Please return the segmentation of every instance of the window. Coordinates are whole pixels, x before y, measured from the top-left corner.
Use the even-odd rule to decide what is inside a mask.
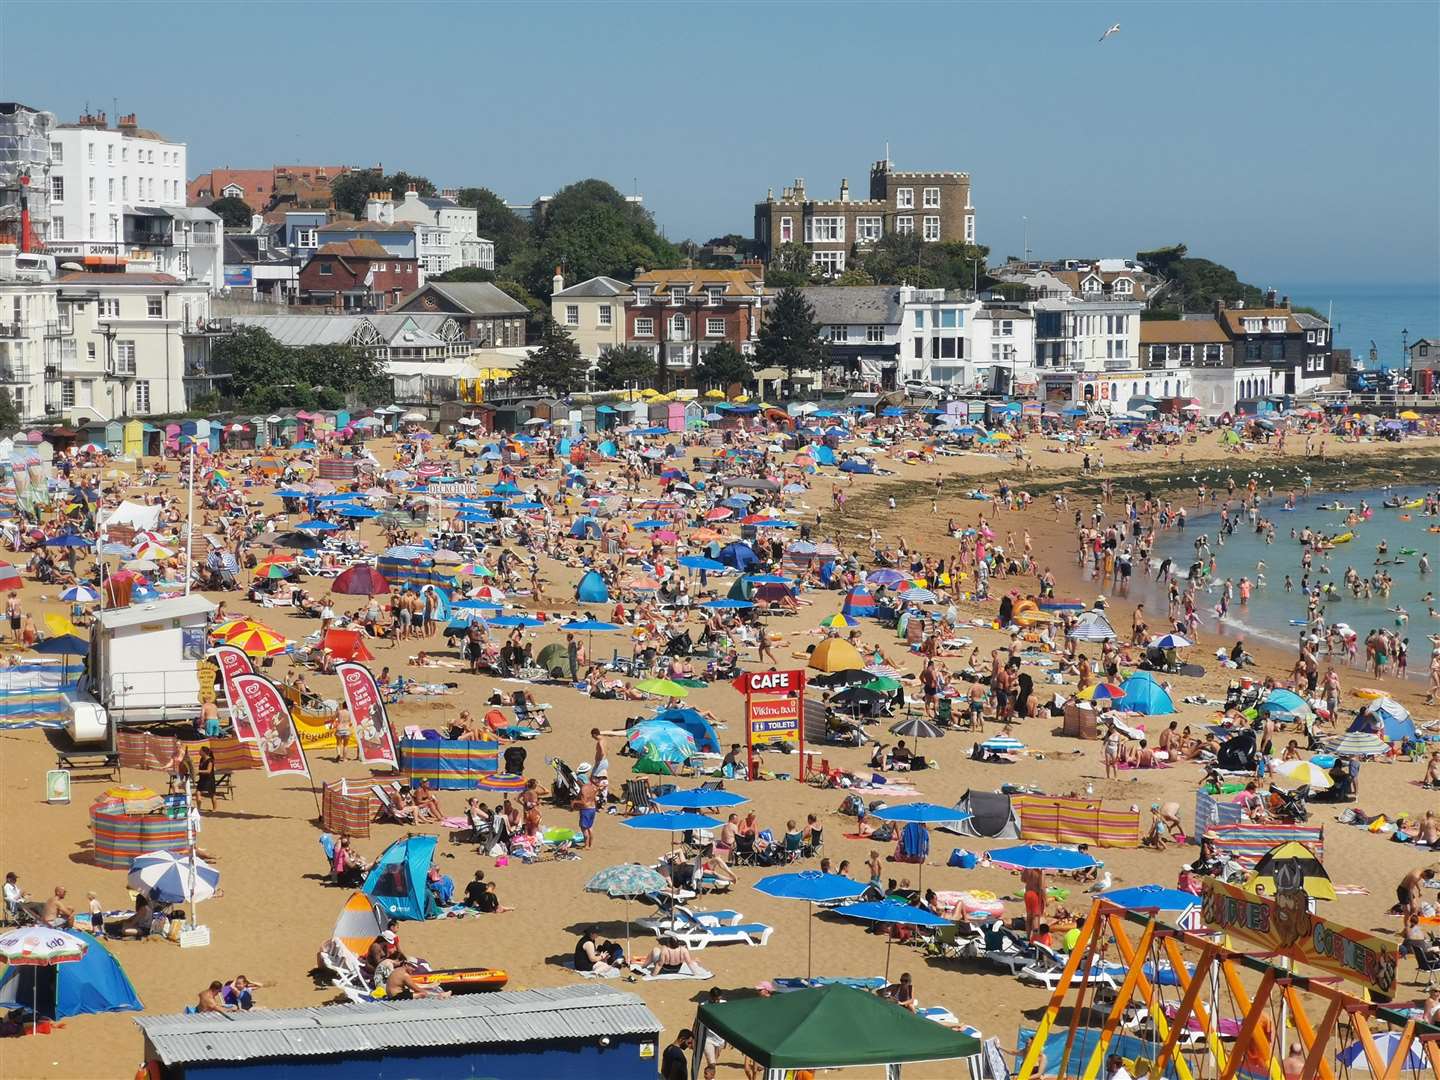
[[[958,322],[957,318],[959,314],[958,309],[940,309],[935,312],[935,321],[934,325],[940,328],[949,329],[957,328]]]
[[[896,221],[896,233],[902,235],[914,234],[914,221],[913,216],[906,216],[897,216]]]
[[[1285,318],[1272,318],[1268,320],[1268,330],[1272,333],[1284,333],[1287,328],[1287,323]]]
[[[1152,366],[1162,366],[1166,363],[1167,349],[1165,345],[1152,345],[1150,348],[1150,361]]]
[[[1262,332],[1263,326],[1263,320],[1258,318],[1246,318],[1242,320],[1244,333],[1258,333]]]
[[[1180,358],[1181,362],[1187,365],[1193,363],[1194,357],[1194,349],[1193,345],[1185,344],[1180,347]]]
[[[115,367],[115,373],[125,375],[134,375],[136,370],[136,349],[134,340],[117,340],[114,347]]]
[[[821,268],[826,275],[833,276],[844,272],[845,266],[845,253],[841,251],[830,250],[828,251],[817,251],[812,254],[812,264]]]
[[[884,341],[884,325],[869,325],[866,329],[866,341],[870,343],[879,343]]]
[[[965,241],[972,244],[975,240],[975,223],[973,215],[967,215],[965,219]]]
[[[578,304],[565,305],[565,324],[568,326],[579,326],[580,321],[579,306]]]
[[[995,331],[998,336],[1006,337],[1013,336],[1014,328],[1013,320],[998,320],[995,324]]]
[[[925,311],[922,309],[918,309],[913,312],[913,325],[915,329],[923,329],[925,326]]]
[[[855,224],[856,236],[856,241],[862,243],[878,241],[882,236],[883,231],[882,218],[878,216],[864,216],[856,218]]]
[[[932,359],[939,360],[952,360],[961,358],[962,349],[961,340],[954,337],[946,337],[934,336],[931,341],[932,349]]]
[[[114,160],[114,147],[112,143],[111,145],[107,145],[106,152],[107,163],[113,164]]]
[[[92,363],[97,359],[97,350],[96,343],[90,341],[87,345],[87,360]]]
[[[848,325],[832,325],[827,328],[827,337],[830,342],[835,343],[844,343],[848,342]]]
[[[725,290],[725,286],[707,286],[706,290],[708,306],[719,306],[722,301]]]
[[[121,176],[121,193],[122,199],[128,199],[129,195],[129,191],[128,176]]]
[[[118,298],[103,298],[98,300],[97,318],[102,319],[108,319],[119,318],[120,313],[119,308],[119,302]]]
[[[94,163],[95,157],[95,144],[91,141],[87,143],[87,160]]]
[[[154,319],[158,319],[163,317],[163,297],[151,295],[146,297],[147,307],[147,318]]]
[[[1114,281],[1112,285],[1112,290],[1115,295],[1132,295],[1134,290],[1133,282],[1127,278],[1119,278]]]
[[[300,248],[315,248],[318,246],[317,235],[317,230],[314,228],[298,228],[296,231],[296,246]]]
[[[52,222],[50,229],[50,235],[52,239],[60,240],[64,238],[64,219],[56,217]]]
[[[726,320],[722,317],[710,317],[706,319],[706,337],[723,337],[725,333],[725,326]]]
[[[62,408],[71,408],[75,406],[76,402],[76,391],[75,380],[71,379],[66,379],[61,381],[61,402]]]
[[[1306,331],[1306,339],[1307,343],[1311,344],[1315,344],[1315,340],[1316,340],[1314,331]]]
[[[913,354],[916,359],[924,359],[924,343],[925,339],[917,336],[913,340]]]
[[[780,243],[790,243],[793,239],[793,218],[789,216],[782,216],[780,219]]]
[[[670,319],[670,326],[673,334],[684,335],[688,333],[688,321],[684,315],[676,314]]]
[[[1220,344],[1207,344],[1204,348],[1204,361],[1207,365],[1212,364],[1219,364],[1222,360],[1222,353]]]
[[[638,338],[649,338],[654,336],[654,318],[645,317],[643,318],[636,318],[634,322],[634,336]]]
[[[673,286],[669,288],[669,301],[671,306],[680,306],[683,302],[688,291],[685,286]]]
[[[63,202],[65,193],[64,182],[64,178],[60,176],[51,176],[51,197],[53,202]]]
[[[95,236],[96,216],[94,213],[89,213],[87,218],[88,230],[87,234],[92,240]]]
[[[135,411],[142,413],[147,413],[151,410],[150,385],[149,380],[137,380],[135,384]]]
[[[923,240],[927,242],[936,242],[940,240],[940,217],[927,215],[923,219]]]
[[[897,197],[896,202],[897,209],[913,209],[915,204],[914,199],[913,188],[899,188],[896,193]]]
[[[649,305],[652,301],[652,291],[650,287],[646,286],[637,286],[635,292],[636,300],[636,304],[642,306]]]
[[[318,274],[321,276],[333,276],[333,264],[328,261],[321,261],[319,264]]]
[[[838,242],[843,243],[845,239],[845,218],[838,216],[823,216],[806,219],[806,242]]]
[[[1262,359],[1262,344],[1259,342],[1249,342],[1247,341],[1245,345],[1245,359],[1251,361],[1258,361]]]
[[[107,197],[108,201],[113,203],[115,200],[115,182],[114,178],[107,179]]]
[[[613,321],[612,306],[607,304],[598,306],[597,311],[597,325],[606,328],[613,326]]]
[[[922,205],[926,208],[938,208],[940,205],[940,189],[937,187],[927,187],[923,189]]]

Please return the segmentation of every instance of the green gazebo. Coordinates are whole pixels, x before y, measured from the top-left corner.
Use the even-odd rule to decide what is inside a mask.
[[[829,986],[699,1007],[694,1027],[695,1046],[704,1046],[708,1034],[714,1033],[767,1070],[768,1080],[773,1080],[789,1069],[819,1069],[884,1065],[891,1080],[899,1077],[902,1064],[963,1059],[982,1053],[978,1039],[949,1029],[875,995],[843,985]],[[699,1077],[704,1055],[694,1054],[692,1077]]]

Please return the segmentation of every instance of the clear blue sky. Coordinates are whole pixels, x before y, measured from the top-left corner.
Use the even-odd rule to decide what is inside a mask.
[[[1130,255],[1139,248],[1182,240],[1262,286],[1292,287],[1307,280],[1440,280],[1440,86],[1436,66],[1440,5],[1433,3],[890,3],[574,4],[8,3],[0,7],[0,94],[74,118],[83,106],[138,112],[142,124],[189,143],[192,175],[214,165],[263,166],[278,162],[374,164],[426,174],[439,185],[486,185],[509,199],[527,198],[594,175],[628,192],[634,182],[671,239],[751,231],[752,202],[800,175],[812,192],[833,193],[844,175],[859,189],[887,141],[899,168],[959,168],[972,173],[979,237],[997,257],[1020,253],[1025,215],[1037,256]],[[1101,45],[1096,38],[1116,20],[1123,30]]]

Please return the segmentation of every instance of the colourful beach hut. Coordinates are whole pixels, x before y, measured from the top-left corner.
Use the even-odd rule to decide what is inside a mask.
[[[144,436],[145,424],[141,421],[137,419],[127,422],[124,426],[122,440],[122,453],[129,457],[137,457],[142,455],[144,451]]]

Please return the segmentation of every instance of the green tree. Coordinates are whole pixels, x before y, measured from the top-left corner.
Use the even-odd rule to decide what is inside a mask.
[[[515,280],[498,280],[494,283],[502,291],[527,308],[527,340],[534,340],[539,338],[543,331],[545,322],[550,318],[548,305],[537,298],[520,282]]]
[[[779,367],[792,379],[796,371],[813,371],[822,366],[824,352],[813,308],[797,288],[788,287],[781,290],[763,320],[757,342],[753,362],[755,368]]]
[[[528,244],[530,231],[527,223],[507,207],[503,199],[487,187],[469,187],[460,189],[456,200],[459,205],[477,210],[477,235],[495,242],[496,269],[507,267],[519,249]]]
[[[767,267],[767,280],[777,271],[798,276],[809,282],[813,275],[814,269],[811,249],[804,244],[792,242],[783,244],[776,248]]]
[[[217,199],[211,202],[208,208],[222,219],[223,227],[228,228],[249,230],[253,213],[251,207],[240,198],[231,196]]]
[[[387,191],[396,199],[403,199],[408,186],[413,183],[422,197],[435,194],[435,186],[425,177],[412,175],[402,171],[387,176],[374,169],[363,169],[343,173],[331,182],[331,193],[337,210],[347,212],[357,218],[364,218],[365,206],[370,194],[379,191]]]
[[[523,386],[563,396],[584,387],[588,366],[572,336],[552,319],[546,318],[538,347],[530,354],[516,371],[512,379]]]
[[[735,383],[745,383],[754,374],[745,356],[729,342],[722,342],[703,354],[695,371],[697,383],[706,388],[726,388]]]
[[[575,283],[601,274],[629,280],[637,267],[662,268],[676,265],[680,257],[677,248],[658,234],[652,215],[637,204],[629,202],[611,185],[601,180],[588,179],[564,187],[549,201],[534,228],[536,239],[535,254],[522,279],[534,296],[549,297],[555,266],[562,266],[567,280]]]
[[[18,431],[23,424],[14,401],[9,393],[0,390],[0,436],[7,436],[12,435]]]
[[[257,411],[301,407],[339,407],[351,398],[371,404],[389,396],[389,380],[384,376],[382,364],[369,352],[345,345],[314,345],[296,349],[284,347],[266,331],[257,327],[246,327],[212,345],[212,359],[218,369],[232,372],[227,393],[238,406]]]
[[[1264,305],[1264,296],[1260,289],[1239,279],[1234,270],[1207,259],[1190,257],[1186,245],[1182,243],[1137,253],[1136,258],[1146,270],[1165,279],[1170,287],[1161,294],[1157,305],[1183,312],[1202,313],[1211,311],[1217,299],[1229,305],[1241,300],[1251,307]]]
[[[611,346],[601,351],[594,374],[595,385],[603,389],[641,388],[653,385],[657,375],[657,366],[653,353],[647,349],[635,346]]]
[[[427,281],[446,282],[495,282],[496,274],[492,271],[477,267],[457,267],[440,274],[428,276]]]
[[[835,282],[837,286],[868,286],[876,284],[874,278],[862,268],[851,266],[845,270]]]

